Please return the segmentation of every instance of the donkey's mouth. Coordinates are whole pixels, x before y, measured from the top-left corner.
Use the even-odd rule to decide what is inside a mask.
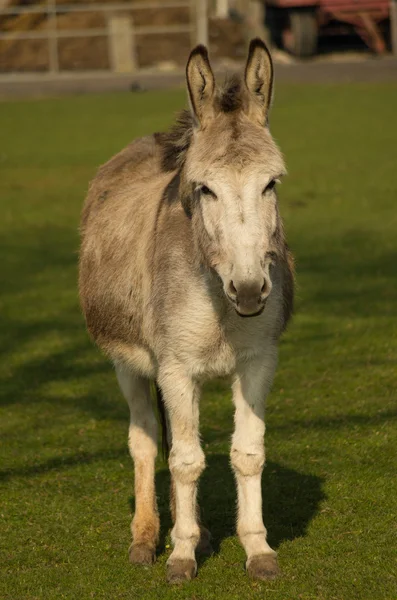
[[[254,317],[258,316],[262,314],[265,308],[267,301],[267,297],[263,299],[259,300],[254,304],[253,302],[247,303],[240,302],[236,299],[232,298],[229,294],[226,294],[227,298],[234,308],[236,313],[241,317],[247,318]]]
[[[265,304],[260,307],[260,308],[257,312],[245,314],[240,312],[237,307],[235,310],[238,315],[239,316],[243,318],[249,318],[258,316],[262,314],[264,310],[265,306]]]

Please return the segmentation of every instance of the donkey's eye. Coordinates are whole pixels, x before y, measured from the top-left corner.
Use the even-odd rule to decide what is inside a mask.
[[[276,179],[272,179],[263,190],[262,194],[264,195],[273,190],[278,182],[278,180]]]
[[[211,189],[204,185],[201,185],[199,188],[200,193],[206,196],[209,196],[216,197],[214,193]]]

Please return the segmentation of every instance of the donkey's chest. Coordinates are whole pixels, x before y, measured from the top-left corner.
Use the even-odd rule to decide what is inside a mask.
[[[206,378],[229,375],[234,372],[239,358],[239,352],[228,340],[215,334],[210,338],[196,344],[195,351],[189,361],[189,370],[193,376]]]
[[[245,327],[229,327],[218,320],[212,315],[200,315],[200,317],[196,317],[187,323],[180,323],[178,334],[175,344],[179,358],[186,366],[192,377],[207,378],[231,375],[239,362],[249,360],[263,351],[264,335],[262,330],[261,323],[251,324],[246,323]]]

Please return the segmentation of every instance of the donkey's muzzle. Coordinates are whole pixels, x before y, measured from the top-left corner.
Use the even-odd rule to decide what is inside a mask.
[[[267,280],[263,279],[262,281],[245,282],[238,284],[233,281],[230,281],[227,292],[227,295],[229,299],[233,304],[238,314],[243,317],[259,316],[264,309],[270,290]]]

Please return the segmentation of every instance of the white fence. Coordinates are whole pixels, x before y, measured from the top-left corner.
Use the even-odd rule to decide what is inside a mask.
[[[27,30],[5,31],[0,30],[0,41],[8,41],[46,40],[48,45],[48,68],[44,74],[56,76],[66,71],[60,67],[59,52],[59,41],[65,39],[102,37],[107,39],[107,48],[111,73],[131,73],[139,69],[136,53],[136,36],[170,34],[189,34],[192,46],[198,43],[208,44],[208,29],[207,0],[182,0],[109,3],[65,4],[58,4],[56,0],[45,0],[38,4],[4,7],[4,0],[0,9],[0,16],[35,15],[44,15],[46,19],[46,27],[42,29],[28,28]],[[155,25],[135,26],[130,11],[169,9],[189,9],[190,23],[159,26]],[[67,29],[57,27],[60,14],[99,13],[105,17],[106,26],[101,28]],[[1,48],[0,51],[0,80],[3,75],[1,67]],[[21,73],[11,73],[16,79]],[[39,71],[36,76],[44,76]],[[10,77],[9,70],[6,77]]]

